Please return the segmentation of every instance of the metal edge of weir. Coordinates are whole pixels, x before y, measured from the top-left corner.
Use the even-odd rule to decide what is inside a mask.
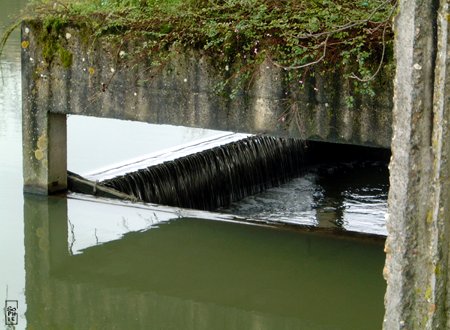
[[[249,134],[228,132],[223,132],[211,137],[196,140],[142,156],[113,164],[81,175],[83,177],[89,180],[99,182],[144,168],[160,164],[164,162],[169,161],[192,154],[246,138],[253,134]]]

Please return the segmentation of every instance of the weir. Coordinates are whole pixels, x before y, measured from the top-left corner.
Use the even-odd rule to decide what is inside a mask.
[[[307,86],[299,96],[281,84],[283,71],[267,62],[262,64],[249,92],[243,92],[234,100],[220,101],[210,89],[219,78],[206,57],[199,53],[181,54],[167,65],[166,70],[150,81],[142,68],[118,70],[115,54],[110,54],[107,42],[99,40],[87,48],[79,31],[68,27],[57,36],[73,56],[71,62],[62,56],[48,63],[43,56],[43,45],[39,43],[40,27],[39,22],[26,21],[22,26],[23,126],[24,185],[26,191],[45,194],[66,190],[67,186],[66,145],[66,114],[78,114],[228,130],[275,135],[289,135],[334,142],[362,144],[389,147],[392,138],[392,151],[386,267],[384,273],[388,283],[384,329],[433,329],[450,327],[449,249],[450,235],[450,135],[449,74],[450,66],[448,40],[450,29],[448,23],[449,8],[446,0],[427,1],[401,0],[396,21],[396,70],[394,98],[392,98],[392,77],[380,75],[376,97],[363,96],[357,102],[357,109],[346,107],[345,96],[351,96],[351,87],[341,82],[341,72],[324,72],[319,68],[314,76],[307,79]],[[289,100],[292,107],[285,107]]]
[[[111,165],[88,173],[69,174],[69,190],[73,192],[188,208],[207,210],[214,210],[225,207],[248,196],[256,195],[306,175],[309,188],[298,186],[295,190],[299,192],[306,189],[312,193],[316,191],[314,204],[321,203],[323,188],[316,186],[316,182],[341,171],[340,176],[352,168],[357,176],[358,169],[376,167],[379,171],[371,173],[375,176],[386,169],[390,154],[390,150],[307,141],[296,139],[265,136],[250,136],[243,134],[223,133],[218,136],[196,140],[179,147],[171,148]],[[386,175],[378,177],[378,181],[363,179],[359,187],[367,192],[375,185],[382,188],[385,184]],[[304,200],[297,202],[300,208],[292,205],[283,209],[295,209],[301,213],[308,212]],[[315,225],[304,218],[303,223],[307,226]],[[305,190],[303,198],[309,199]],[[284,220],[280,225],[290,221]],[[361,229],[366,232],[369,228]]]
[[[270,187],[277,186],[300,173],[303,162],[303,143],[297,139],[285,139],[263,136],[255,136],[180,158],[174,161],[167,162],[133,172],[101,182],[106,186],[136,197],[142,201],[166,205],[207,210],[213,210],[249,195],[258,193]]]
[[[218,95],[214,88],[224,79],[222,71],[215,66],[213,59],[200,52],[176,53],[157,75],[150,74],[145,65],[128,68],[125,63],[120,61],[105,40],[97,39],[86,45],[85,31],[68,26],[56,32],[58,40],[72,56],[70,63],[62,62],[61,56],[54,56],[50,62],[43,56],[47,42],[39,42],[45,33],[41,22],[25,21],[22,25],[22,72],[23,94],[24,188],[28,192],[49,193],[65,190],[67,186],[66,163],[66,115],[73,114],[141,121],[158,124],[166,124],[222,130],[245,133],[299,138],[313,140],[389,148],[391,139],[392,79],[390,71],[382,71],[373,83],[376,98],[355,92],[341,70],[330,72],[318,65],[314,70],[307,70],[301,87],[285,83],[288,73],[267,61],[261,64],[247,89],[242,89],[232,98]],[[348,99],[354,99],[351,105]]]

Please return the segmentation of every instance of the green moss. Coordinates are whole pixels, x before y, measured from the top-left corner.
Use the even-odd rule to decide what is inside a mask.
[[[440,265],[436,265],[435,268],[435,270],[434,271],[436,276],[440,276],[442,273],[441,267]]]
[[[288,72],[297,72],[289,76],[293,79],[307,74],[312,75],[318,62],[323,70],[338,70],[355,83],[355,98],[357,94],[373,96],[374,87],[371,79],[382,67],[393,66],[393,34],[391,26],[392,17],[395,13],[396,1],[376,0],[362,2],[342,0],[169,0],[64,0],[57,2],[45,0],[35,0],[26,11],[36,13],[33,18],[43,23],[39,42],[43,45],[43,57],[48,64],[57,56],[65,67],[70,66],[72,58],[60,33],[68,26],[80,28],[82,45],[89,47],[98,39],[108,45],[112,54],[116,54],[127,45],[133,45],[133,49],[127,48],[127,57],[117,61],[129,67],[149,62],[149,69],[157,69],[169,62],[174,51],[193,50],[203,52],[212,57],[224,81],[215,89],[222,95],[237,95],[237,90],[248,87],[259,64],[266,60]]]
[[[431,224],[433,221],[433,211],[431,210],[430,209],[427,213],[427,215],[426,220],[427,224]]]
[[[64,68],[66,68],[66,69],[71,67],[73,59],[73,56],[71,52],[61,47],[60,46],[58,52],[61,63]]]
[[[67,42],[65,39],[65,29],[67,28],[68,24],[67,20],[61,18],[56,16],[50,16],[41,21],[34,21],[29,23],[34,26],[34,31],[39,31],[37,38],[38,43],[42,49],[42,56],[45,62],[49,65],[57,57],[64,68],[68,68],[72,65],[73,59],[72,53],[67,48]]]
[[[429,287],[427,287],[425,294],[425,298],[427,301],[431,299],[432,295],[432,289],[429,285]]]
[[[40,44],[42,48],[42,54],[43,58],[47,63],[51,62],[58,49],[58,46],[56,41],[52,39],[44,38],[40,39]]]
[[[44,18],[43,23],[43,27],[46,31],[48,35],[50,35],[57,36],[67,25],[67,20],[57,15],[54,16],[52,15],[49,16]]]

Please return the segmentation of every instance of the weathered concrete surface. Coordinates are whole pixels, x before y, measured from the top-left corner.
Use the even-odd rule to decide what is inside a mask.
[[[449,130],[450,118],[450,106],[448,98],[450,94],[450,59],[448,15],[448,1],[437,1],[401,0],[400,11],[395,23],[397,71],[395,79],[394,102],[394,131],[392,143],[392,159],[390,167],[390,179],[388,237],[386,244],[386,258],[385,276],[388,284],[385,301],[386,309],[384,329],[450,329],[449,265],[450,219],[450,134]]]
[[[23,111],[23,165],[24,191],[29,192],[43,194],[53,193],[67,189],[67,148],[66,115],[50,113],[42,109],[35,111],[33,99],[23,100],[24,107],[28,106],[31,111]]]
[[[198,53],[178,54],[158,72],[149,71],[144,64],[128,67],[126,59],[129,48],[120,54],[104,42],[83,37],[83,32],[68,27],[58,32],[57,43],[67,54],[71,54],[71,60],[62,59],[56,49],[53,60],[48,61],[49,41],[43,37],[44,29],[36,22],[24,22],[22,28],[22,61],[24,136],[24,176],[26,189],[32,191],[54,191],[66,188],[66,179],[62,171],[65,164],[65,131],[64,118],[53,115],[75,114],[143,121],[151,123],[179,125],[249,133],[265,133],[270,135],[293,136],[316,140],[374,146],[389,147],[391,138],[392,80],[390,75],[382,72],[374,84],[376,97],[362,96],[355,93],[352,83],[344,79],[341,71],[323,73],[320,66],[314,68],[315,75],[305,74],[303,81],[287,84],[284,71],[266,62],[262,64],[247,91],[240,90],[234,99],[225,96],[219,97],[214,89],[224,78],[225,70],[219,70],[212,59]],[[54,118],[60,131],[53,138],[49,132]],[[347,101],[350,96],[354,98],[353,107]],[[43,54],[43,50],[47,51],[47,62]],[[49,159],[53,157],[57,159],[56,164]]]
[[[116,52],[112,55],[110,45],[97,42],[86,42],[77,30],[68,28],[60,32],[59,42],[73,55],[73,61],[67,69],[61,64],[57,55],[50,65],[42,62],[42,48],[46,46],[38,42],[40,30],[33,25],[24,23],[23,39],[30,43],[23,51],[24,62],[30,61],[24,65],[24,80],[29,87],[34,84],[37,92],[42,96],[42,90],[49,90],[48,97],[40,96],[35,107],[40,107],[45,100],[50,112],[100,116],[149,122],[226,130],[249,133],[265,133],[275,135],[294,135],[328,141],[386,147],[390,146],[391,133],[392,77],[380,74],[375,84],[376,97],[358,95],[353,89],[352,82],[343,78],[343,71],[321,73],[322,67],[316,67],[314,76],[307,74],[304,79],[287,86],[284,78],[285,72],[267,62],[262,64],[248,91],[240,91],[236,98],[219,97],[213,89],[224,79],[224,71],[215,67],[214,60],[198,53],[178,54],[160,72],[151,72],[143,65],[127,67],[127,48],[122,58]],[[354,106],[349,106],[347,100],[350,96],[354,97]],[[25,93],[30,91],[25,84]]]

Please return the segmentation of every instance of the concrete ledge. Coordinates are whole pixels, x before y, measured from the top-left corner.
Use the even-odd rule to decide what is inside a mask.
[[[72,57],[70,63],[65,63],[56,55],[49,65],[43,58],[44,44],[39,42],[42,31],[36,22],[24,22],[22,36],[28,45],[23,50],[23,63],[24,93],[35,99],[38,107],[48,104],[48,110],[55,113],[88,115],[194,127],[199,127],[248,133],[266,133],[272,135],[292,136],[323,141],[383,147],[390,147],[391,134],[392,84],[392,74],[382,71],[372,84],[376,96],[360,95],[353,88],[353,80],[344,79],[341,70],[332,72],[317,64],[313,70],[305,71],[304,80],[288,84],[286,78],[287,72],[266,61],[260,67],[247,90],[241,89],[233,100],[226,96],[219,97],[213,89],[224,79],[224,71],[216,67],[215,61],[199,52],[179,53],[158,72],[150,72],[144,64],[131,67],[116,53],[112,54],[111,46],[103,40],[86,40],[85,32],[70,27],[60,31],[58,41]],[[347,101],[353,97],[353,107]],[[49,93],[47,97],[42,96],[44,90]]]
[[[273,65],[268,61],[262,63],[248,85],[238,90],[234,98],[216,93],[215,87],[225,79],[225,70],[218,68],[213,59],[199,52],[174,53],[170,60],[157,72],[149,70],[145,63],[130,67],[125,56],[121,56],[104,40],[91,40],[86,31],[68,27],[60,29],[51,44],[41,22],[29,21],[22,24],[22,78],[24,162],[24,180],[25,190],[49,193],[67,189],[66,162],[66,130],[65,115],[73,114],[142,121],[152,123],[198,127],[247,133],[263,133],[269,135],[299,137],[303,139],[389,148],[392,134],[392,78],[390,73],[382,71],[372,85],[376,96],[362,95],[354,91],[353,82],[343,78],[344,72],[337,70],[332,72],[319,65],[306,72],[302,81],[287,82],[287,72]],[[126,55],[133,46],[123,49]]]

